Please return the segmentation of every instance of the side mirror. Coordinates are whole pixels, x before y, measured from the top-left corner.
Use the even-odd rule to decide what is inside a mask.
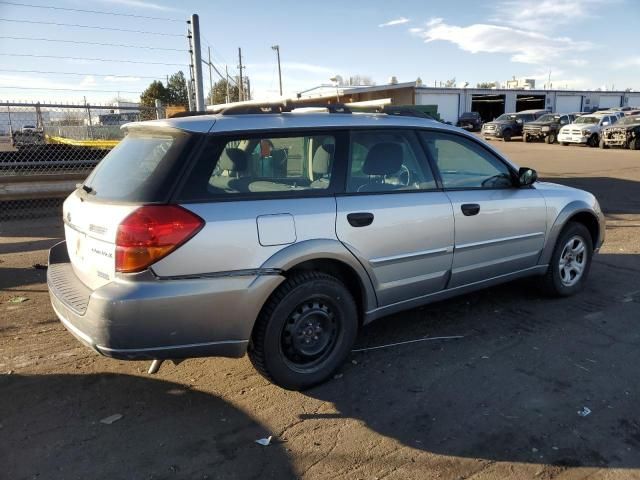
[[[604,126],[610,125],[609,124],[609,122],[607,121],[605,121],[601,124]]]
[[[537,172],[533,169],[527,167],[523,167],[519,169],[518,176],[520,186],[527,186],[532,184],[538,179]]]

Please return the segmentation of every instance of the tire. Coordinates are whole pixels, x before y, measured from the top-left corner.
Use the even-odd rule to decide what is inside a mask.
[[[599,144],[599,140],[598,135],[594,133],[591,137],[590,136],[587,142],[587,145],[592,148],[596,148]]]
[[[636,137],[632,139],[629,143],[629,149],[632,150],[640,150],[640,137],[637,137],[636,135]]]
[[[553,144],[556,143],[557,138],[555,133],[550,133],[549,135],[545,136],[545,143],[549,144]]]
[[[600,138],[599,143],[599,148],[603,149],[607,149],[610,147],[605,143],[603,138]]]
[[[510,142],[512,134],[510,130],[506,130],[503,134],[503,141],[506,142]]]
[[[522,139],[523,143],[527,143],[529,141],[528,139],[528,135],[525,133],[523,133]]]
[[[358,328],[358,313],[354,299],[344,284],[334,277],[323,273],[310,271],[298,273],[285,280],[266,302],[254,326],[249,357],[256,370],[273,383],[290,390],[302,390],[327,380],[347,357],[356,339]]]
[[[588,230],[583,224],[575,222],[569,222],[562,231],[557,240],[547,272],[540,280],[540,285],[543,292],[548,295],[558,297],[564,297],[576,294],[584,288],[589,272],[593,255],[593,248],[591,236]],[[583,253],[577,253],[570,249],[575,247],[579,252],[581,244]],[[583,267],[578,275],[578,266]],[[565,260],[567,256],[571,257],[570,261]]]

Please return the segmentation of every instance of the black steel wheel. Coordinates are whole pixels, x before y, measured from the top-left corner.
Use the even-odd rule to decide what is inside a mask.
[[[303,271],[288,277],[268,300],[255,324],[248,356],[256,369],[272,382],[287,389],[298,390],[308,388],[327,379],[342,364],[354,344],[358,328],[358,314],[354,299],[349,291],[339,279],[321,272]]]

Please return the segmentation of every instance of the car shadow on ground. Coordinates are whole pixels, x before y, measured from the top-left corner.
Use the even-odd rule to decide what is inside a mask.
[[[540,463],[561,466],[640,467],[640,412],[637,401],[640,394],[637,365],[640,337],[637,323],[640,300],[640,259],[638,255],[600,255],[607,264],[595,262],[586,291],[572,298],[550,299],[542,297],[528,281],[515,282],[383,319],[365,328],[359,339],[359,348],[430,336],[463,335],[462,339],[418,343],[354,354],[337,379],[305,392],[310,396],[334,404],[342,416],[357,419],[378,433],[414,448],[442,455],[512,462]],[[617,267],[635,269],[621,279]]]
[[[588,191],[596,196],[604,212],[608,214],[636,214],[640,213],[640,182],[632,180],[607,177],[546,177],[542,180]]]
[[[246,414],[216,396],[189,389],[183,385],[136,376],[104,374],[86,375],[0,375],[0,410],[2,417],[0,444],[0,462],[5,478],[183,478],[187,479],[226,478],[230,479],[263,478],[283,479],[295,477],[283,444],[273,444],[266,448],[255,443],[256,439],[265,437],[267,430]],[[116,414],[124,416],[112,424],[103,424],[100,420]]]

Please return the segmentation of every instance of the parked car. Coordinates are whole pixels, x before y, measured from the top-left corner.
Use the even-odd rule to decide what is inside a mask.
[[[483,122],[481,117],[478,112],[464,112],[458,119],[457,126],[466,130],[473,131],[477,131],[481,130]]]
[[[552,144],[556,142],[558,133],[562,126],[570,124],[576,118],[571,114],[546,114],[532,122],[526,123],[523,127],[523,142],[526,142],[536,140],[543,140],[547,143]]]
[[[611,115],[615,116],[618,120],[625,117],[626,112],[622,111],[618,109],[610,109],[608,110],[596,112],[599,114],[604,115]]]
[[[576,119],[574,123],[562,127],[558,135],[558,140],[561,145],[565,146],[571,143],[581,144],[585,144],[591,147],[596,147],[599,145],[600,133],[602,128],[613,124],[618,120],[615,115],[596,113],[581,116]]]
[[[210,356],[242,357],[246,352],[259,373],[287,389],[303,389],[328,379],[351,352],[359,329],[379,317],[518,278],[536,275],[545,292],[559,296],[573,295],[584,287],[594,254],[604,242],[604,216],[595,197],[588,192],[539,181],[535,170],[517,166],[482,140],[457,128],[421,118],[379,114],[319,113],[277,113],[281,108],[231,108],[220,114],[128,124],[126,137],[98,165],[80,187],[65,200],[63,208],[65,240],[51,248],[47,278],[53,309],[66,328],[79,340],[104,355],[120,359],[152,359],[155,371],[160,360]]]
[[[521,136],[524,124],[535,120],[547,112],[545,111],[531,110],[514,113],[506,113],[501,115],[493,121],[485,123],[482,128],[481,133],[485,140],[492,138],[501,138],[506,142],[510,141],[514,137]]]
[[[602,128],[599,144],[601,148],[608,148],[611,146],[616,146],[633,150],[640,150],[640,114],[626,116],[613,125]]]

